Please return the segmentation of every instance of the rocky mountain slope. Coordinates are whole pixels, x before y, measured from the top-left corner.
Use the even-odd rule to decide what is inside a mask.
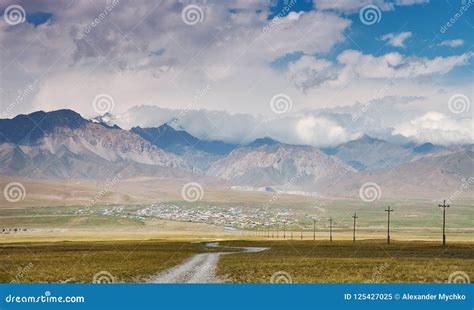
[[[78,114],[69,110],[60,110],[48,113],[38,112],[28,116],[18,116],[12,120],[0,120],[1,135],[0,154],[0,173],[10,175],[14,174],[33,177],[86,178],[102,178],[127,168],[124,173],[131,175],[154,173],[168,175],[180,174],[172,171],[189,171],[193,170],[181,158],[156,147],[136,134],[116,128],[111,128],[84,119]]]
[[[465,197],[473,195],[474,177],[474,156],[473,145],[453,149],[419,157],[411,161],[392,167],[382,168],[369,171],[360,171],[356,173],[351,173],[343,177],[339,176],[328,176],[319,180],[310,188],[329,196],[352,197],[359,197],[360,187],[369,182],[376,183],[380,188],[381,197],[411,197],[440,199],[455,196]]]
[[[359,139],[344,143],[334,148],[325,150],[326,154],[334,155],[353,167],[359,170],[372,170],[387,167],[391,167],[408,162],[422,155],[439,152],[445,148],[435,146],[429,143],[421,145],[410,145],[404,146],[391,143],[365,135]]]
[[[317,148],[308,146],[297,146],[278,143],[279,144],[270,143],[272,144],[265,144],[255,147],[250,146],[246,147],[242,147],[231,152],[227,157],[216,162],[211,166],[208,172],[211,175],[235,182],[240,185],[265,186],[286,185],[290,188],[299,186],[308,182],[312,182],[320,178],[331,175],[344,175],[351,172],[356,172],[356,170],[338,159],[332,156],[325,154]]]
[[[211,180],[225,184],[226,188],[233,186],[240,188],[268,188],[272,191],[304,191],[323,196],[340,197],[359,197],[359,190],[364,183],[376,183],[380,188],[383,197],[448,197],[462,188],[461,195],[472,195],[474,166],[473,145],[446,147],[426,143],[421,145],[398,145],[366,136],[323,151],[315,147],[284,144],[267,137],[260,138],[246,145],[240,146],[218,141],[206,141],[193,136],[183,130],[178,130],[166,124],[152,128],[133,127],[129,132],[114,125],[110,116],[86,120],[72,110],[60,110],[51,112],[38,112],[9,119],[0,120],[0,175],[34,178],[77,179],[107,179],[119,175],[123,178],[140,177],[179,179],[184,178],[205,183]]]
[[[200,170],[207,170],[213,162],[225,156],[238,146],[220,141],[207,141],[201,140],[195,137],[183,130],[177,130],[167,124],[164,124],[158,127],[147,128],[135,127],[131,128],[131,132],[135,133],[159,148],[178,155],[189,165]]]

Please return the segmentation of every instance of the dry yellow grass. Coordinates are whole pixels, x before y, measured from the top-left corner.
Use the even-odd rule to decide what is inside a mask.
[[[74,283],[91,283],[95,275],[101,273],[117,282],[145,282],[149,276],[179,264],[194,254],[209,251],[216,251],[220,249],[211,249],[200,243],[181,242],[157,240],[147,241],[123,241],[91,242],[87,241],[77,242],[47,242],[0,244],[0,282],[38,283],[42,282],[55,283],[65,282]]]
[[[396,241],[389,245],[382,240],[369,240],[355,243],[344,241],[331,242],[325,241],[267,241],[251,242],[245,241],[223,242],[224,245],[270,247],[270,250],[258,253],[245,253],[222,256],[218,266],[218,272],[220,276],[236,283],[270,283],[274,274],[273,281],[291,281],[297,283],[408,283],[446,283],[450,275],[459,271],[465,273],[470,278],[474,278],[474,253],[472,249],[472,243],[452,243],[447,247],[442,247],[439,243],[427,242],[402,242]]]

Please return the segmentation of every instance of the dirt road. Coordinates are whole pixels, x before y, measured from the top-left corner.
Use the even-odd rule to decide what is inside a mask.
[[[216,276],[216,272],[217,264],[221,255],[231,254],[235,254],[240,252],[218,252],[214,253],[204,253],[195,255],[183,263],[157,275],[150,280],[151,283],[220,283],[224,281]],[[250,247],[232,247],[232,249],[241,249],[240,253],[253,252],[253,253],[268,250],[268,248]],[[219,247],[217,243],[207,243],[207,247]]]

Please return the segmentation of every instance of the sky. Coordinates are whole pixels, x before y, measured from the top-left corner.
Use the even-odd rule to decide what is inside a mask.
[[[6,118],[39,110],[73,109],[85,117],[93,117],[108,112],[114,115],[115,122],[126,129],[135,126],[158,126],[173,119],[172,124],[204,139],[220,139],[230,142],[244,143],[263,136],[269,136],[282,142],[329,147],[357,138],[365,134],[399,143],[413,142],[446,145],[473,143],[473,126],[474,22],[474,4],[472,0],[333,0],[301,0],[159,1],[91,0],[40,1],[0,0],[0,116]]]

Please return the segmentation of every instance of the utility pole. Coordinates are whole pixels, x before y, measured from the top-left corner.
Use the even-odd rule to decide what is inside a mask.
[[[276,238],[279,239],[279,231],[278,226],[277,224],[276,231]]]
[[[291,235],[291,240],[293,240],[293,233],[292,229],[290,233]]]
[[[355,212],[353,216],[352,216],[354,220],[353,223],[353,242],[354,244],[356,239],[355,235],[356,223],[356,219],[358,218]]]
[[[387,244],[390,244],[390,213],[394,211],[394,210],[390,208],[390,206],[387,207],[389,208],[384,210],[386,211],[388,215],[387,232]]]
[[[283,225],[283,239],[286,239],[286,222],[284,222]]]
[[[315,229],[316,220],[317,219],[313,218],[313,241],[315,241],[315,237],[316,227]]]
[[[301,228],[301,234],[300,239],[303,240],[303,228]]]
[[[443,208],[443,246],[447,245],[446,244],[446,240],[445,227],[446,226],[445,224],[446,220],[445,222],[446,207],[447,208],[451,206],[446,204],[446,200],[444,200],[442,205],[439,205],[439,207]]]
[[[332,242],[332,226],[333,220],[331,216],[328,221],[329,221],[330,224],[329,229],[330,227],[329,233],[330,231],[330,242]]]

